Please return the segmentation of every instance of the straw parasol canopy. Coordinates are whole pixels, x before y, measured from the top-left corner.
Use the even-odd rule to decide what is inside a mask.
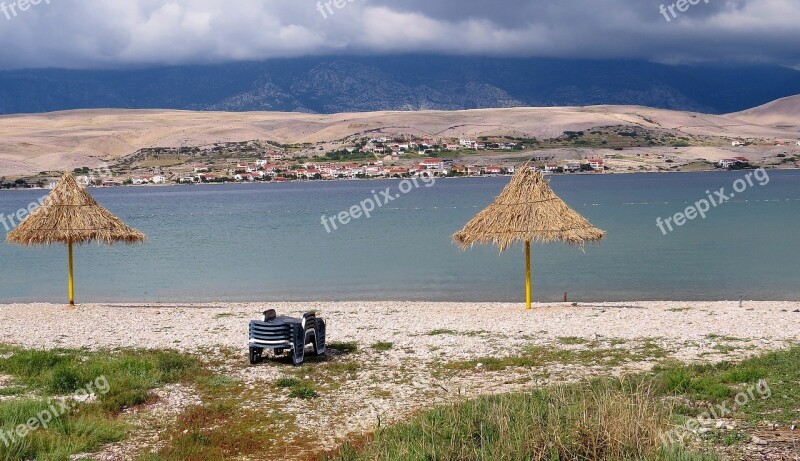
[[[528,167],[527,163],[516,172],[511,181],[493,203],[479,213],[460,231],[453,235],[454,241],[464,250],[476,244],[494,244],[502,253],[516,242],[526,243],[527,293],[527,304],[530,309],[530,242],[548,243],[553,242],[562,242],[583,248],[586,242],[597,242],[605,236],[605,232],[593,226],[589,221],[573,210],[551,190],[547,182],[541,174]]]
[[[69,245],[69,260],[70,304],[74,304],[72,260],[72,248],[74,244],[80,245],[94,241],[110,245],[117,243],[133,244],[145,241],[145,235],[138,230],[128,227],[117,217],[97,203],[86,190],[82,188],[70,173],[66,173],[44,201],[42,205],[35,210],[15,229],[6,236],[8,242],[27,246],[61,244]]]

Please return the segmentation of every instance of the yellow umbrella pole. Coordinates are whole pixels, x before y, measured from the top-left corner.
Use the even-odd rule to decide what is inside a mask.
[[[74,306],[75,302],[74,301],[74,288],[73,265],[73,246],[71,241],[69,241],[68,246],[69,273],[68,286],[70,305]]]
[[[532,308],[531,301],[531,256],[531,246],[530,241],[527,241],[525,246],[526,266],[526,305],[529,310]]]

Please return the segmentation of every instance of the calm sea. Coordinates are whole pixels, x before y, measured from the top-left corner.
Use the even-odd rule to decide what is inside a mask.
[[[494,199],[510,178],[439,179],[433,187],[417,187],[381,208],[328,234],[320,216],[337,214],[389,187],[393,196],[398,194],[399,181],[355,181],[244,185],[92,189],[95,199],[148,236],[147,244],[135,246],[82,246],[76,252],[77,302],[150,301],[179,302],[301,300],[395,300],[520,301],[524,299],[523,252],[518,246],[501,255],[492,247],[478,247],[462,253],[451,241],[451,235]],[[566,290],[575,301],[668,300],[731,300],[735,299],[796,300],[800,295],[799,273],[800,265],[800,171],[772,171],[768,185],[750,187],[730,201],[709,211],[706,219],[690,221],[665,237],[656,225],[656,218],[670,216],[722,186],[732,193],[732,183],[745,172],[720,172],[685,174],[643,174],[552,177],[551,187],[571,206],[609,234],[603,242],[581,249],[558,244],[533,246],[534,300],[558,301]],[[0,302],[65,301],[67,253],[65,246],[23,248],[2,243],[0,247]],[[10,214],[43,196],[44,191],[0,192],[0,213]]]

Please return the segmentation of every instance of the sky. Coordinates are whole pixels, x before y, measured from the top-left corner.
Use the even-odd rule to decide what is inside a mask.
[[[768,63],[800,68],[800,0],[321,0],[105,0],[0,0],[0,69],[41,68],[115,68],[214,63],[282,57],[338,55],[381,55],[403,53],[491,56],[642,59],[664,63]]]

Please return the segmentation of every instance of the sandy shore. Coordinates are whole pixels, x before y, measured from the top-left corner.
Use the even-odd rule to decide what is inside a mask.
[[[252,368],[246,363],[247,324],[265,308],[265,304],[231,303],[201,305],[131,304],[82,305],[74,309],[48,304],[22,304],[0,305],[0,342],[35,348],[174,348],[214,359],[219,372],[232,376],[253,392],[252,405],[272,406],[303,418],[303,428],[284,437],[312,438],[322,447],[333,447],[345,435],[374,429],[377,424],[400,420],[424,408],[485,394],[511,391],[587,377],[648,369],[660,360],[708,361],[728,360],[784,347],[800,338],[800,302],[727,302],[678,302],[542,304],[527,312],[521,304],[495,303],[357,302],[325,303],[269,303],[282,314],[294,314],[313,309],[328,321],[328,342],[358,342],[359,352],[339,357],[333,350],[330,363],[352,364],[351,370],[334,375],[333,369],[309,364],[298,370],[285,363],[272,361]],[[538,345],[554,349],[595,349],[639,351],[622,363],[551,363],[538,367],[490,371],[480,368],[446,369],[444,364],[489,357],[520,356],[529,347]],[[141,430],[132,439],[95,454],[96,459],[121,459],[158,445],[158,424],[169,425],[169,418],[188,405],[197,403],[191,387],[163,389],[160,413],[141,419]],[[271,391],[275,380],[292,372],[318,383],[322,397],[309,403]],[[381,340],[393,343],[391,349],[379,351],[370,347]],[[640,353],[648,347],[658,347],[659,354]]]

